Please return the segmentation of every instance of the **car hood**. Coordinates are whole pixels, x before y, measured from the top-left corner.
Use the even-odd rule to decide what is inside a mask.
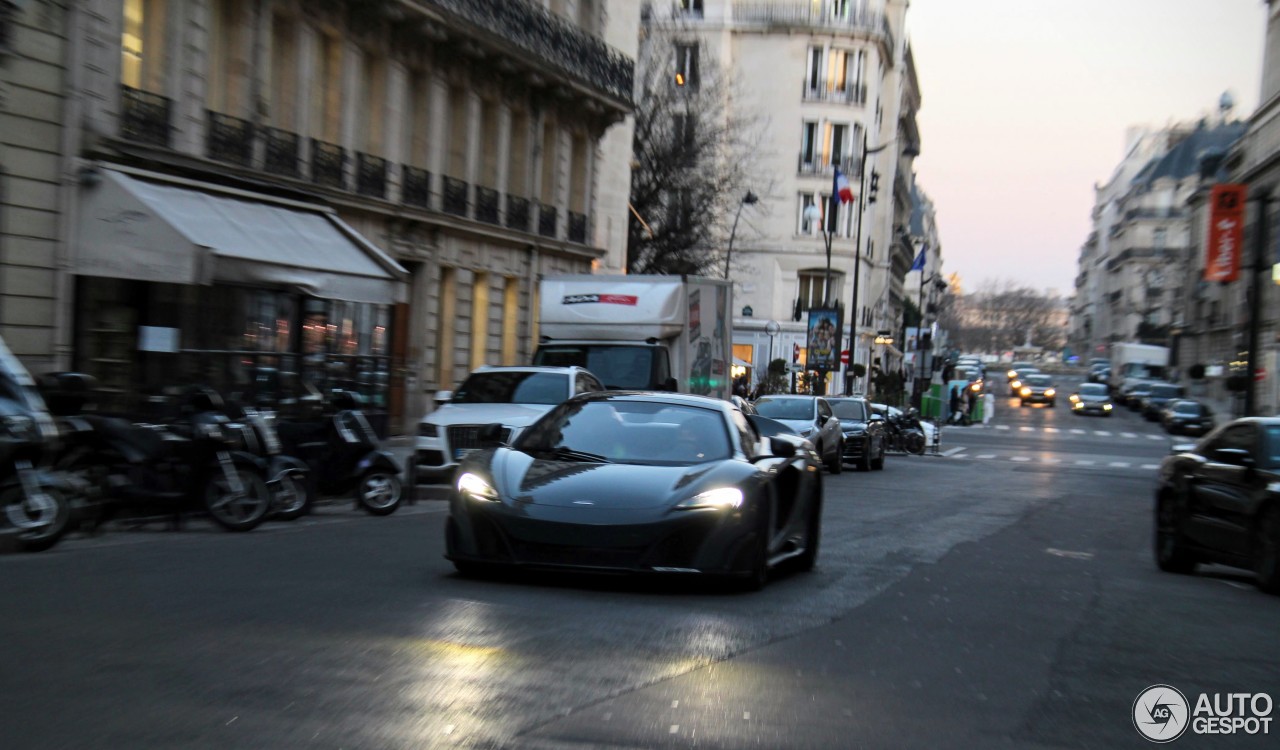
[[[1079,401],[1090,404],[1097,404],[1110,402],[1110,397],[1105,395],[1091,395],[1081,394],[1079,397]]]
[[[459,404],[447,403],[423,418],[423,422],[446,426],[458,424],[483,424],[498,423],[513,427],[523,427],[531,424],[551,409],[554,405],[535,404],[493,403]]]
[[[868,424],[866,421],[858,420],[841,420],[841,428],[845,433],[866,431]]]
[[[794,430],[798,433],[808,430],[816,431],[817,429],[814,423],[810,420],[776,419],[779,422]]]
[[[505,498],[512,500],[517,507],[522,504],[560,507],[618,509],[664,508],[712,487],[740,485],[742,471],[725,460],[690,466],[663,466],[540,459],[516,450],[499,450],[493,457],[492,471],[499,477],[499,488]]]

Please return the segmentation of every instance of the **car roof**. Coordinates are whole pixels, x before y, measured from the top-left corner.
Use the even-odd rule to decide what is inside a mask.
[[[655,391],[602,391],[578,394],[568,401],[626,401],[670,404],[715,409],[723,412],[734,407],[732,403],[723,399],[691,394]]]
[[[469,374],[495,372],[538,372],[567,374],[575,372],[589,372],[586,368],[579,366],[536,366],[528,365],[482,365],[472,370]]]

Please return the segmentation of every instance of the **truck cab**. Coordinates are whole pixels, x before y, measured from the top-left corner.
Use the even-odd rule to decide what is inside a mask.
[[[658,343],[598,342],[547,339],[542,342],[534,355],[533,366],[576,366],[585,368],[597,376],[608,390],[647,390],[678,391],[678,384],[672,374],[669,350]]]

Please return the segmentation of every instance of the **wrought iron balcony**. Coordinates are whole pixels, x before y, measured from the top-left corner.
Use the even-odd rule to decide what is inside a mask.
[[[466,181],[447,176],[443,176],[443,209],[445,213],[464,217],[468,216],[469,200],[468,201],[469,185]]]
[[[588,220],[586,215],[570,211],[568,214],[568,241],[586,245],[587,237]]]
[[[431,175],[429,171],[405,165],[402,165],[401,202],[405,204],[428,209],[430,202],[430,193]]]
[[[867,94],[867,87],[850,82],[846,82],[833,86],[826,80],[819,81],[815,87],[811,79],[806,78],[802,82],[802,100],[841,103],[860,106],[866,104]]]
[[[312,138],[311,143],[310,176],[313,183],[320,185],[342,189],[346,189],[345,174],[345,166],[347,159],[347,154],[343,147]]]
[[[861,159],[851,156],[838,157],[833,159],[820,154],[800,152],[798,159],[798,173],[802,175],[832,175],[834,167],[838,166],[845,175],[851,179],[861,177]]]
[[[264,128],[265,144],[264,171],[273,174],[296,178],[300,176],[299,163],[299,153],[301,141],[298,134],[270,127]]]
[[[488,187],[476,186],[476,219],[483,222],[493,224],[499,224],[499,192]]]
[[[252,123],[246,120],[206,109],[208,120],[208,130],[206,144],[206,154],[211,159],[249,167],[253,160],[254,128]]]
[[[771,28],[793,28],[843,32],[859,32],[880,37],[891,50],[894,46],[893,35],[888,22],[882,13],[866,8],[865,4],[834,0],[735,0],[733,7],[733,17],[736,22],[761,24]]]
[[[496,46],[516,49],[555,67],[576,80],[622,101],[631,102],[633,90],[634,62],[590,34],[529,0],[419,0],[421,4],[467,24],[476,37],[482,39],[497,37]]]
[[[506,227],[523,231],[529,231],[531,202],[526,198],[508,194],[506,198]]]
[[[122,85],[121,114],[120,131],[122,136],[130,140],[166,148],[170,148],[171,130],[170,120],[172,107],[171,100],[163,96]]]
[[[538,208],[538,234],[542,236],[553,238],[557,236],[557,231],[558,213],[555,206],[540,204]]]
[[[356,192],[362,195],[380,198],[386,198],[387,188],[388,162],[382,158],[358,151],[356,157]]]

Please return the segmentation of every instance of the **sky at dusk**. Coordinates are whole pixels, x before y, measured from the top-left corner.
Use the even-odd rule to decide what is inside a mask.
[[[907,23],[923,97],[918,119],[923,150],[915,162],[918,183],[935,203],[945,271],[959,273],[968,292],[988,280],[1006,279],[1071,295],[1079,249],[1089,233],[1094,184],[1107,181],[1123,154],[1126,128],[1133,125],[1161,126],[1214,113],[1221,93],[1229,90],[1236,100],[1235,117],[1246,120],[1258,104],[1266,14],[1264,0],[911,0]]]

